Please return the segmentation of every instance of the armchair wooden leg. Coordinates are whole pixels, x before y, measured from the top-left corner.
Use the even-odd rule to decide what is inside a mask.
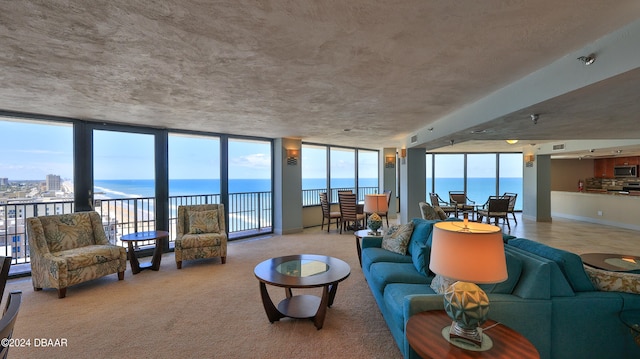
[[[65,298],[66,296],[66,292],[67,288],[65,287],[66,288],[62,288],[58,289],[58,295],[59,299]]]
[[[124,271],[119,271],[118,274],[118,280],[124,280]]]
[[[221,259],[221,263],[224,264],[226,263],[226,256],[222,256]]]
[[[40,291],[43,289],[40,287],[34,287],[34,291]]]
[[[182,267],[182,261],[177,261],[176,263],[177,269],[181,269]]]

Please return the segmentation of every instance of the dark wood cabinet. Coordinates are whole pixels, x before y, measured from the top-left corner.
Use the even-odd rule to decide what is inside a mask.
[[[635,156],[631,157],[618,157],[612,158],[594,159],[594,177],[599,178],[614,178],[614,167],[620,165],[636,165],[640,164],[640,156]]]

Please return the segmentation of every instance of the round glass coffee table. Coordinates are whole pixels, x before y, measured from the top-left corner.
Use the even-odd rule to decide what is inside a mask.
[[[260,284],[260,292],[264,308],[270,322],[272,323],[284,317],[299,318],[311,318],[318,330],[322,328],[327,308],[332,305],[338,288],[338,283],[346,279],[350,274],[350,266],[345,262],[336,258],[322,255],[306,254],[299,254],[274,258],[263,261],[255,267],[254,273]],[[285,288],[286,297],[276,307],[273,303],[266,288],[266,284]],[[305,294],[299,295],[293,295],[292,288],[313,288],[322,287],[322,297]]]

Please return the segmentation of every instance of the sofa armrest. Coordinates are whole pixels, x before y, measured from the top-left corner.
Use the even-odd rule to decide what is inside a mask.
[[[437,294],[426,295],[424,294],[417,294],[413,295],[408,295],[404,297],[403,309],[404,313],[405,321],[411,316],[424,311],[437,310],[444,310],[443,295]]]
[[[371,247],[380,248],[381,248],[382,244],[382,237],[370,237],[366,236],[362,238],[362,249]]]

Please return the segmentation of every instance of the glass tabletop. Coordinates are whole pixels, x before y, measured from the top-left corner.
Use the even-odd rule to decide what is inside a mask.
[[[313,276],[319,274],[326,273],[329,269],[329,265],[321,261],[304,259],[294,260],[286,261],[276,266],[276,271],[281,274],[296,277],[308,277]]]

